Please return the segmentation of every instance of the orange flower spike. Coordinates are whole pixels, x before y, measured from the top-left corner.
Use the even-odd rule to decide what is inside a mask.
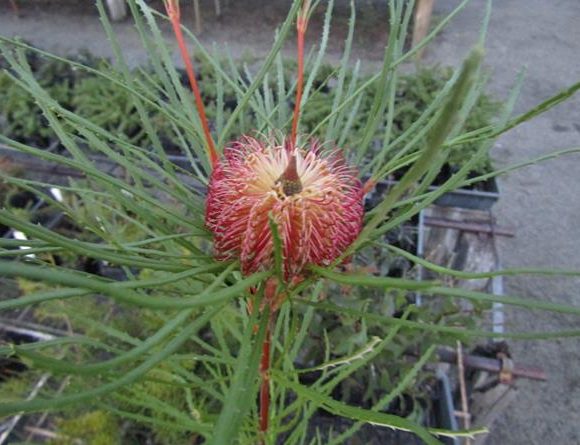
[[[187,74],[191,88],[195,98],[196,106],[202,126],[206,142],[206,148],[212,168],[216,166],[219,161],[219,159],[209,127],[208,121],[193,67],[185,42],[181,28],[179,0],[164,0],[164,5],[168,16],[171,22],[173,29],[180,51],[182,59],[185,65]]]

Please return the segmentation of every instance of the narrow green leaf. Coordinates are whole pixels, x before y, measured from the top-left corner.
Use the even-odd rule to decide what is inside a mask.
[[[426,136],[426,146],[419,157],[399,182],[376,208],[374,215],[366,224],[358,239],[352,244],[345,254],[347,256],[356,250],[370,237],[372,232],[382,223],[388,213],[399,198],[417,181],[428,171],[434,158],[440,151],[444,142],[457,123],[458,116],[464,102],[475,82],[483,54],[481,49],[475,48],[471,52],[462,67],[458,78],[451,91],[450,95],[433,125]]]
[[[430,359],[436,348],[435,344],[427,349],[427,350],[414,365],[412,369],[406,372],[394,389],[384,396],[373,406],[372,411],[378,411],[387,408],[394,399],[401,394],[406,388],[410,386],[420,372]],[[335,438],[326,445],[339,445],[358,431],[364,424],[364,422],[357,422],[346,431],[335,437]]]
[[[305,305],[314,307],[322,311],[327,311],[340,314],[343,314],[389,325],[400,326],[404,328],[424,331],[436,333],[448,334],[462,338],[474,338],[478,337],[485,338],[492,338],[531,339],[540,339],[545,340],[580,336],[580,329],[546,332],[535,331],[529,332],[505,332],[501,333],[488,330],[483,330],[467,329],[463,327],[451,327],[437,324],[437,325],[391,317],[383,316],[379,314],[347,308],[328,303],[321,303],[300,299],[293,299],[298,303]]]
[[[369,286],[375,286],[387,289],[421,290],[431,288],[440,284],[434,281],[423,281],[411,280],[389,277],[378,277],[370,275],[362,275],[338,273],[318,266],[310,265],[309,268],[314,272],[333,281],[348,285]]]
[[[215,426],[213,435],[209,441],[209,445],[218,445],[236,443],[240,428],[256,397],[256,392],[258,381],[259,362],[262,350],[262,344],[265,337],[269,319],[268,308],[260,313],[259,302],[254,303],[254,312],[247,323],[240,351],[231,382],[223,407]],[[258,331],[254,332],[257,325]]]
[[[478,292],[460,288],[450,288],[438,286],[433,282],[417,282],[410,280],[404,280],[388,277],[381,277],[365,275],[343,274],[329,271],[325,269],[316,267],[312,269],[321,275],[338,283],[361,286],[384,288],[396,288],[410,290],[421,289],[421,292],[427,295],[455,297],[476,301],[496,302],[525,308],[580,315],[580,307],[576,307],[548,302],[527,299],[502,295],[496,295],[483,292]],[[423,288],[419,287],[422,285],[426,286]]]
[[[393,245],[389,245],[384,243],[373,243],[376,245],[392,251],[405,258],[428,269],[441,274],[453,276],[465,279],[471,279],[490,278],[500,276],[511,276],[528,274],[535,275],[566,276],[574,277],[580,275],[580,271],[565,270],[557,269],[533,268],[522,268],[504,269],[496,271],[476,273],[477,272],[469,272],[447,268],[425,260]]]
[[[274,268],[275,274],[282,283],[284,280],[284,272],[283,267],[284,261],[283,254],[282,241],[278,230],[278,226],[272,215],[269,215],[269,226],[272,236],[274,252]]]
[[[332,109],[336,109],[341,101],[342,100],[345,78],[349,68],[349,62],[354,34],[354,31],[356,19],[356,9],[354,4],[354,0],[350,0],[350,14],[348,32],[342,58],[336,87],[334,89],[334,96]],[[327,129],[325,140],[338,140],[336,133],[337,129],[338,115],[334,115],[330,120]]]
[[[363,409],[347,405],[310,389],[298,383],[288,380],[285,375],[275,370],[272,370],[272,377],[274,381],[292,390],[300,397],[304,398],[315,405],[328,411],[336,415],[378,426],[382,426],[403,431],[409,431],[415,434],[430,445],[443,445],[438,441],[424,428],[415,424],[408,420],[397,416]]]
[[[74,394],[57,396],[51,399],[43,399],[39,398],[27,401],[21,401],[4,403],[0,403],[0,416],[4,416],[24,412],[34,412],[48,410],[54,410],[100,397],[127,386],[133,383],[142,377],[159,363],[171,356],[179,347],[200,329],[214,316],[221,310],[220,305],[201,316],[189,325],[184,328],[177,336],[162,349],[151,356],[141,364],[126,374],[110,382],[92,389]]]
[[[83,274],[62,270],[52,267],[42,267],[19,263],[0,262],[0,275],[17,277],[18,276],[53,284],[74,287],[86,290],[90,290],[101,293],[121,302],[154,309],[180,309],[197,307],[225,302],[242,294],[248,289],[270,276],[271,272],[263,272],[254,274],[234,284],[215,292],[205,291],[198,295],[180,298],[160,297],[151,297],[129,290],[127,282],[112,283]],[[31,304],[31,300],[24,300],[24,298],[0,302],[0,309],[6,309]],[[35,297],[35,303],[47,300],[47,295],[43,294],[44,300]],[[69,297],[78,295],[72,290],[67,290]],[[139,288],[139,281],[134,281],[132,285]],[[51,293],[50,299],[59,298]]]
[[[272,48],[258,73],[256,75],[252,83],[247,90],[230,117],[224,128],[223,132],[218,141],[217,146],[223,146],[225,142],[225,138],[232,128],[239,116],[247,105],[255,91],[259,88],[264,77],[270,69],[278,54],[291,27],[292,22],[301,4],[301,0],[294,0],[288,15],[281,27]]]
[[[18,346],[14,347],[15,352],[19,355],[28,359],[35,363],[36,366],[52,371],[52,372],[83,375],[93,375],[101,373],[113,372],[113,368],[120,365],[139,358],[151,350],[165,339],[177,329],[192,314],[192,309],[188,309],[182,311],[173,319],[168,322],[159,330],[133,349],[108,360],[92,364],[80,365],[52,358]]]

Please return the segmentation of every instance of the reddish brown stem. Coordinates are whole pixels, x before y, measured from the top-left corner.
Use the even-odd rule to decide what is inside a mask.
[[[218,163],[219,159],[210,130],[203,103],[193,67],[185,42],[181,29],[180,12],[178,4],[178,0],[165,0],[165,5],[167,13],[170,19],[183,61],[184,61],[189,82],[196,101],[196,106],[202,126],[206,142],[206,147],[212,168]]]
[[[269,375],[270,357],[271,334],[270,329],[271,318],[269,319],[262,347],[262,353],[260,367],[261,380],[260,395],[260,430],[262,437],[262,443],[264,443],[264,437],[267,432],[269,424],[270,391],[269,385],[270,383]]]
[[[19,8],[16,2],[16,0],[10,0],[10,3],[13,13],[18,16],[20,13]]]
[[[297,20],[297,51],[298,65],[297,82],[296,97],[294,109],[291,136],[292,147],[294,147],[296,143],[298,126],[300,115],[300,111],[303,91],[304,75],[304,38],[307,27],[310,1],[308,0],[303,1],[302,9]]]

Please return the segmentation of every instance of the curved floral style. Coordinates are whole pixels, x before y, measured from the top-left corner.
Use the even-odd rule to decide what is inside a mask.
[[[300,275],[307,264],[328,265],[340,256],[361,232],[363,213],[363,187],[354,169],[347,165],[341,153],[337,150],[324,151],[318,142],[312,140],[307,149],[293,147],[291,143],[277,144],[273,141],[264,142],[251,137],[245,137],[225,148],[223,157],[213,170],[210,180],[206,211],[206,224],[215,236],[214,242],[217,258],[223,260],[240,259],[243,273],[248,274],[258,271],[272,269],[274,262],[273,234],[269,226],[269,218],[276,222],[282,243],[284,278],[288,280]]]

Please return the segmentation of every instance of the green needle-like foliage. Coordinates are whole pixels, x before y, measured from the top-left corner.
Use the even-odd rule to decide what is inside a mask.
[[[212,240],[204,221],[204,204],[210,165],[205,153],[202,127],[190,93],[172,62],[173,46],[166,41],[160,27],[166,18],[142,0],[128,1],[135,25],[151,61],[148,69],[130,70],[100,1],[101,20],[116,57],[111,65],[57,57],[18,41],[1,37],[0,95],[6,92],[13,138],[0,134],[0,142],[10,153],[65,170],[65,176],[36,176],[0,166],[0,175],[11,196],[25,192],[43,201],[40,214],[5,204],[0,210],[0,229],[21,231],[27,239],[0,239],[1,310],[10,316],[25,312],[55,335],[33,343],[1,345],[0,357],[24,363],[30,370],[6,387],[0,382],[0,416],[42,411],[54,414],[63,443],[75,443],[76,437],[92,443],[138,443],[144,432],[167,444],[268,444],[343,443],[368,424],[414,433],[428,444],[438,444],[443,436],[468,436],[482,431],[451,432],[420,424],[433,375],[425,369],[437,346],[498,335],[486,330],[482,316],[494,302],[541,313],[551,311],[579,317],[580,309],[519,296],[502,296],[450,287],[440,282],[391,277],[363,269],[350,272],[311,266],[302,282],[283,288],[286,297],[270,327],[270,311],[262,306],[266,279],[282,275],[282,250],[277,225],[271,220],[276,256],[274,269],[243,277],[236,262],[220,262],[213,258]],[[578,83],[518,117],[510,115],[521,84],[519,80],[496,121],[481,117],[495,105],[483,99],[482,42],[477,43],[460,69],[439,76],[434,93],[425,71],[414,77],[399,74],[399,67],[433,38],[468,2],[464,0],[416,49],[406,50],[413,1],[389,1],[390,35],[380,71],[364,78],[351,56],[356,10],[354,3],[343,57],[338,67],[323,65],[326,44],[331,35],[333,1],[328,3],[318,45],[307,60],[301,133],[320,137],[324,143],[345,147],[347,157],[374,182],[395,174],[402,179],[366,216],[363,232],[345,254],[356,266],[374,255],[395,257],[448,276],[471,279],[500,275],[560,273],[534,269],[513,269],[486,274],[467,274],[428,262],[401,248],[385,243],[385,234],[397,230],[445,192],[552,157],[580,152],[578,146],[493,172],[487,171],[488,152],[497,136],[557,105],[580,89]],[[295,0],[275,37],[271,50],[257,68],[206,51],[189,31],[184,31],[200,65],[201,83],[219,152],[227,141],[253,131],[269,134],[288,133],[296,84],[293,65],[284,62],[280,52],[290,36],[301,2]],[[258,433],[261,340],[273,333],[270,378],[270,425],[266,434]],[[38,60],[51,60],[75,75],[75,97],[39,79]],[[310,421],[322,410],[349,420],[347,429],[316,429]],[[544,339],[580,335],[577,331],[509,332],[502,337]],[[24,383],[48,372],[50,383],[30,398]],[[456,166],[455,174],[432,189],[427,188],[447,162]],[[175,164],[166,150],[168,144],[188,159],[187,166]],[[47,126],[34,142],[29,132],[39,117]],[[61,150],[51,151],[40,144],[48,138],[58,138]],[[398,101],[403,90],[415,93],[407,110]],[[461,314],[458,301],[470,300],[474,315]],[[421,308],[410,303],[416,291],[428,299]],[[418,354],[415,364],[404,358],[409,349]],[[57,199],[47,190],[57,187],[64,199]],[[486,112],[472,114],[482,100]],[[562,275],[577,276],[577,271],[562,271]],[[335,86],[326,91],[329,78]]]

